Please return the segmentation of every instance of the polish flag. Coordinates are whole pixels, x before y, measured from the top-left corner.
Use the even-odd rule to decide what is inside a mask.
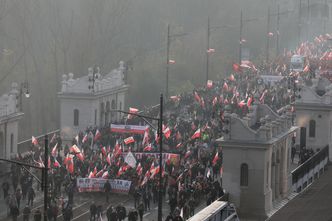
[[[239,102],[238,105],[240,108],[244,108],[242,107],[246,106],[246,102],[243,100]]]
[[[101,134],[99,130],[97,129],[95,134],[94,139],[95,142],[101,138]]]
[[[212,101],[213,106],[215,106],[217,104],[218,100],[217,96],[216,98],[215,96],[214,99]]]
[[[140,176],[142,174],[143,168],[142,169],[141,163],[139,163],[136,169],[137,174]]]
[[[32,137],[32,144],[36,146],[38,145],[38,141],[33,135]]]
[[[197,131],[196,129],[196,132],[192,135],[191,139],[193,139],[200,138],[201,134],[201,132],[199,128]]]
[[[102,175],[103,180],[104,179],[106,179],[110,176],[109,175],[108,171],[105,171]]]
[[[109,165],[111,165],[111,159],[110,152],[107,156],[106,160]]]
[[[170,99],[175,102],[181,101],[180,100],[181,97],[177,95],[178,96],[170,96]]]
[[[70,152],[72,152],[76,154],[80,153],[81,152],[79,148],[78,149],[77,145],[74,144],[70,149]]]
[[[176,63],[175,60],[170,59],[169,62],[169,64],[175,64]]]
[[[160,139],[159,135],[157,131],[155,131],[155,142],[158,144],[160,140]]]
[[[57,158],[54,158],[54,162],[53,166],[57,168],[61,167],[61,166],[57,160],[55,159]]]
[[[180,143],[176,145],[176,149],[180,148],[182,145],[182,143]]]
[[[215,49],[213,48],[209,48],[208,50],[207,48],[207,53],[214,53],[215,51]]]
[[[236,72],[241,72],[241,68],[239,64],[235,63],[233,65],[233,71]]]
[[[209,168],[207,172],[207,173],[206,177],[207,176],[208,179],[211,175],[211,172]]]
[[[79,160],[80,158],[81,163],[82,162],[84,161],[84,157],[83,153],[79,152],[81,153],[77,153],[76,155]]]
[[[57,147],[58,143],[56,143],[56,144],[52,150],[51,153],[52,156],[55,157],[57,156]]]
[[[97,178],[102,176],[104,172],[102,168],[97,174],[96,172],[96,176]]]
[[[185,154],[184,159],[186,159],[191,155],[191,151],[189,149]]]
[[[227,98],[224,100],[224,104],[226,105],[230,103],[229,102]]]
[[[247,105],[249,107],[250,107],[252,103],[253,99],[251,96],[248,98]]]
[[[269,37],[273,37],[274,33],[273,32],[269,32],[268,35]]]
[[[143,151],[151,151],[152,149],[152,148],[151,144],[149,144],[145,147],[144,147]]]
[[[213,81],[212,80],[208,80],[207,83],[207,88],[210,88],[208,89],[212,88],[213,85]]]
[[[220,176],[222,179],[223,173],[223,166],[221,166],[220,169],[219,173],[220,171]]]
[[[195,100],[199,103],[201,103],[201,99],[197,92],[195,90],[194,94]]]
[[[229,77],[230,82],[231,81],[235,81],[235,78],[233,74],[232,73]]]
[[[166,127],[164,131],[163,129],[163,132],[167,140],[170,136],[171,134],[171,131],[169,127]]]
[[[303,70],[304,73],[306,73],[310,71],[309,65],[306,65],[304,69]]]
[[[88,141],[88,136],[89,135],[85,134],[82,140],[82,143],[84,143]]]
[[[105,156],[107,155],[106,149],[104,145],[101,149],[102,154]]]
[[[87,177],[90,178],[95,178],[95,176],[93,172],[90,172],[89,176]]]
[[[76,134],[75,138],[77,145],[79,142],[79,136],[77,135]]]
[[[146,184],[150,177],[150,172],[148,169],[145,174],[144,178],[141,183],[141,186],[144,186]]]
[[[130,107],[129,109],[129,113],[137,114],[139,111],[139,109]],[[134,115],[128,114],[127,118],[130,119],[132,119]]]
[[[119,157],[117,156],[121,155],[122,151],[121,147],[117,142],[114,150],[114,153],[115,157]]]
[[[70,158],[67,163],[66,169],[67,169],[69,173],[73,174],[74,172],[74,162],[72,158]]]
[[[133,136],[129,137],[125,139],[124,138],[124,143],[127,145],[131,143],[134,143],[135,141],[133,137],[131,137]]]
[[[230,90],[229,89],[227,82],[224,82],[223,86],[223,90],[226,91]]]
[[[217,151],[212,161],[212,163],[214,166],[217,162],[219,158],[218,152]]]
[[[264,103],[265,96],[267,92],[267,90],[265,90],[262,94],[260,98],[260,102],[263,103]]]
[[[48,170],[51,166],[51,160],[49,156],[48,159]]]
[[[149,128],[146,128],[144,134],[142,144],[143,145],[147,144],[149,141]]]

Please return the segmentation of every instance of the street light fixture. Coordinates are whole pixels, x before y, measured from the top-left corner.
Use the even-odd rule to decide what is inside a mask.
[[[30,98],[30,94],[31,96],[29,89],[29,83],[26,81],[25,81],[20,84],[20,85],[18,97],[19,103],[19,107],[20,111],[23,111],[23,93],[26,98]]]
[[[161,94],[160,97],[160,114],[159,118],[152,117],[148,116],[140,115],[142,114],[133,113],[121,110],[111,110],[111,112],[118,112],[126,114],[128,114],[139,117],[141,118],[151,126],[151,125],[152,124],[145,119],[154,120],[158,122],[158,126],[159,146],[159,169],[160,167],[159,174],[159,188],[158,207],[158,221],[162,221],[162,191],[161,187],[162,177],[162,169],[163,171],[162,164],[162,155],[163,149],[162,140],[163,130],[162,132],[163,116],[163,94]]]

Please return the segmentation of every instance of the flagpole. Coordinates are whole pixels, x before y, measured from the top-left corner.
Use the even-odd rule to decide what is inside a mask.
[[[158,221],[162,221],[162,169],[163,171],[162,164],[162,153],[163,149],[162,142],[162,130],[163,112],[163,94],[161,94],[160,97],[160,117],[158,127],[159,125],[158,131],[159,129],[159,143],[160,147],[159,160],[159,164],[160,168],[159,173],[159,187],[158,212]]]
[[[209,77],[209,57],[210,41],[210,20],[208,16],[208,20],[207,35],[207,42],[206,57],[206,80],[205,84],[208,81]]]
[[[44,141],[45,148],[44,157],[44,171],[43,169],[44,175],[44,221],[47,221],[47,211],[48,193],[48,136],[49,135],[45,134]]]

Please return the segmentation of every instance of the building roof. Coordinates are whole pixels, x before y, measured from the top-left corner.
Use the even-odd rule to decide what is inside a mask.
[[[331,166],[329,166],[327,171],[315,182],[300,194],[278,211],[268,220],[271,221],[277,221],[281,220],[286,221],[301,220],[301,221],[324,220],[331,220],[332,214],[331,206],[332,204],[332,184],[331,186],[332,178],[332,173]]]
[[[58,95],[94,95],[114,90],[117,90],[125,85],[124,78],[124,73],[126,68],[124,66],[124,62],[120,61],[119,67],[113,70],[107,74],[101,74],[98,67],[94,69],[90,67],[88,70],[88,74],[82,77],[74,79],[74,73],[70,73],[67,75],[62,75],[62,86],[61,91]]]

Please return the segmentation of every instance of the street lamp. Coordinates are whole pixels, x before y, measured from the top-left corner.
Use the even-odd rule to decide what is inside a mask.
[[[20,111],[23,111],[23,94],[24,94],[26,98],[30,98],[29,83],[26,81],[25,81],[20,84],[20,85],[18,97],[19,101],[19,107]]]
[[[163,131],[162,133],[163,115],[163,94],[161,94],[160,97],[160,114],[159,118],[152,117],[146,116],[139,114],[129,112],[121,110],[111,110],[111,112],[119,112],[121,113],[133,115],[141,118],[150,125],[152,124],[145,119],[154,120],[158,122],[158,126],[159,146],[159,169],[160,167],[159,174],[159,188],[158,207],[158,221],[162,221],[162,191],[161,187],[162,177],[162,169],[163,171],[162,164],[162,154],[163,150],[162,139]]]

